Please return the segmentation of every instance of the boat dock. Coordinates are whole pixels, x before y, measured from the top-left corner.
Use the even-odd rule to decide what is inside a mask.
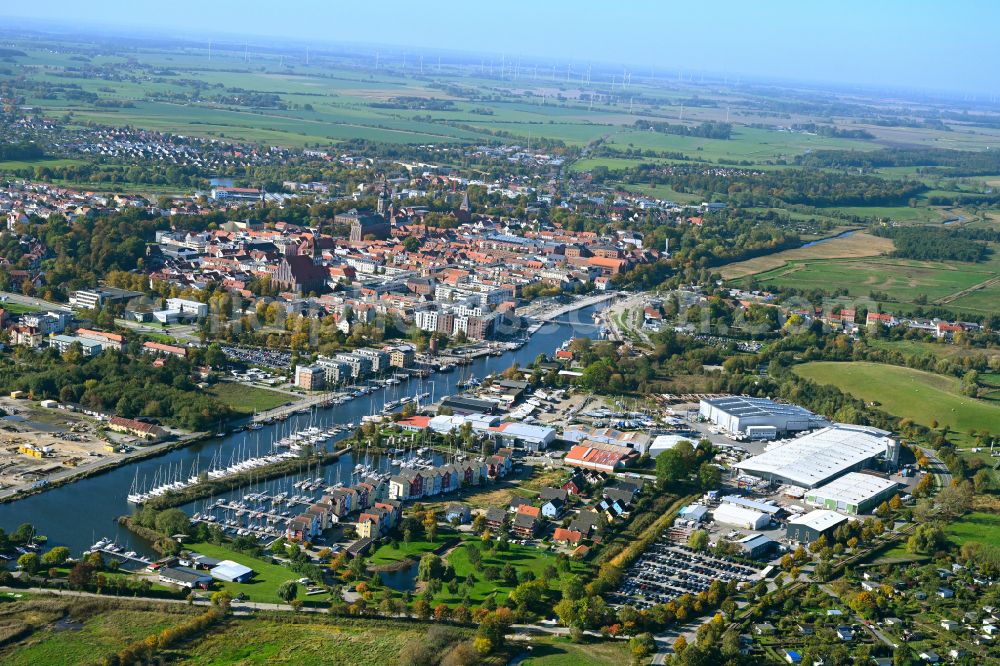
[[[94,544],[84,555],[98,552],[116,559],[127,564],[135,564],[148,565],[152,563],[151,560],[132,551],[126,551],[115,543],[103,538],[102,540]]]

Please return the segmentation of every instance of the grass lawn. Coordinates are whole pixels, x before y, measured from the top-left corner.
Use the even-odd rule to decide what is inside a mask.
[[[954,431],[965,434],[970,428],[1000,431],[1000,406],[960,395],[958,379],[898,366],[866,362],[812,362],[795,366],[795,373],[819,383],[831,384],[856,397],[868,401],[878,401],[885,411],[902,418],[911,418],[914,422],[927,426],[936,420],[940,426],[947,425]]]
[[[223,629],[213,632],[181,650],[175,651],[176,659],[186,664],[209,666],[236,664],[293,664],[297,666],[332,664],[358,666],[378,666],[397,663],[401,647],[408,642],[421,640],[427,628],[419,624],[410,625],[383,620],[366,622],[338,619],[333,621],[303,622],[291,620],[278,622],[264,618],[231,620]]]
[[[972,512],[962,517],[959,521],[948,526],[946,531],[953,540],[960,544],[970,540],[985,543],[1000,544],[1000,515],[983,512]]]
[[[91,664],[99,661],[105,655],[115,652],[130,643],[183,621],[186,616],[167,612],[112,609],[95,615],[89,614],[79,617],[70,616],[74,624],[64,625],[50,625],[34,633],[26,640],[12,645],[0,651],[0,662],[8,666],[36,666],[76,664]]]
[[[511,544],[508,551],[489,556],[483,553],[478,570],[470,563],[468,553],[471,548],[478,548],[478,537],[465,537],[464,542],[450,553],[446,558],[451,564],[460,580],[473,573],[477,580],[469,596],[473,604],[479,604],[492,594],[496,593],[497,602],[501,602],[514,587],[501,581],[486,581],[483,572],[488,566],[502,568],[509,563],[520,573],[527,570],[533,572],[536,578],[543,578],[543,573],[548,566],[557,564],[555,552],[545,550],[543,543],[538,546]],[[458,604],[462,602],[461,589],[458,594],[452,595],[445,587],[435,598],[433,605],[440,602],[452,605]],[[580,575],[587,569],[586,565],[573,561],[572,572]],[[553,581],[552,589],[553,594],[559,582]],[[559,600],[553,596],[554,601]]]
[[[629,662],[631,655],[628,649],[627,641],[606,641],[577,644],[570,642],[568,638],[547,638],[533,640],[531,644],[530,656],[522,662],[523,666],[575,666],[582,664],[597,666],[616,666]]]
[[[292,397],[286,394],[233,382],[222,382],[210,387],[206,392],[239,413],[247,415],[275,408],[286,404],[292,401]]]
[[[302,576],[283,566],[233,551],[223,546],[203,542],[189,545],[189,550],[220,560],[231,560],[253,569],[257,573],[249,583],[234,583],[217,581],[217,584],[234,596],[244,592],[251,601],[277,603],[284,603],[277,595],[277,590],[281,583],[287,580],[296,580]],[[299,585],[298,599],[307,599],[303,586]]]
[[[10,302],[2,303],[2,308],[8,316],[13,315],[17,315],[34,312],[38,312],[38,308],[27,305]]]
[[[388,543],[382,545],[372,553],[367,562],[370,566],[375,567],[394,564],[406,560],[419,560],[423,554],[430,552],[440,547],[447,542],[456,538],[457,534],[454,530],[439,528],[435,541],[415,540],[408,543],[401,541],[397,542],[396,547]]]

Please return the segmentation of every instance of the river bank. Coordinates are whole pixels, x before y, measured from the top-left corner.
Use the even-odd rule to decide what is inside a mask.
[[[351,451],[352,446],[348,446],[338,451],[321,453],[313,456],[283,460],[245,472],[218,479],[206,479],[181,491],[171,491],[148,501],[145,505],[157,510],[176,507],[209,497],[226,493],[251,484],[263,482],[297,473],[303,468],[320,467],[340,460],[341,456]]]
[[[572,337],[596,337],[598,332],[591,322],[594,306],[580,310],[577,320],[590,325],[577,326],[560,321],[544,325],[519,349],[506,351],[500,357],[488,356],[475,360],[461,373],[442,373],[423,380],[415,379],[400,385],[379,388],[376,392],[341,404],[314,408],[309,414],[294,414],[284,421],[263,425],[261,429],[232,432],[223,437],[204,436],[200,439],[172,442],[165,448],[142,450],[143,458],[126,465],[112,465],[97,475],[90,469],[73,483],[62,483],[0,505],[0,526],[10,532],[22,523],[31,523],[42,533],[49,535],[51,545],[68,546],[75,554],[86,550],[99,538],[111,538],[142,554],[149,546],[117,524],[116,518],[132,510],[125,500],[136,479],[150,481],[166,472],[186,476],[193,470],[207,470],[220,461],[236,460],[270,450],[271,443],[313,426],[323,429],[361,423],[366,416],[380,414],[385,403],[431,390],[430,381],[435,382],[434,389],[437,398],[454,393],[463,375],[482,377],[506,369],[515,363],[526,366],[541,353],[551,354]],[[334,486],[338,481],[349,482],[364,454],[357,448],[326,467],[325,482]],[[292,475],[286,478],[279,477],[259,487],[272,493],[284,490],[301,475]],[[203,510],[204,499],[179,507],[192,513]],[[347,439],[343,435],[332,441]]]
[[[211,433],[201,432],[184,436],[177,439],[140,448],[116,458],[98,461],[94,463],[80,466],[64,473],[59,474],[57,478],[20,487],[6,488],[0,491],[0,504],[8,503],[63,486],[84,479],[109,472],[129,464],[169,453],[177,449],[183,448],[212,437]]]

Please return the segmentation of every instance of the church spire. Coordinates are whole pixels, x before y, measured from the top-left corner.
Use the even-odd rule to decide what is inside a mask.
[[[390,213],[391,195],[388,184],[385,178],[383,178],[383,184],[381,192],[380,192],[377,204],[377,213],[388,219]]]

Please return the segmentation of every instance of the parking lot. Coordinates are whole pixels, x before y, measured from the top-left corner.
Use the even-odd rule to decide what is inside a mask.
[[[758,577],[760,570],[728,559],[694,551],[686,546],[674,544],[665,535],[650,547],[639,559],[630,566],[619,589],[608,598],[613,605],[631,605],[640,609],[647,609],[655,605],[669,602],[685,594],[695,594],[708,590],[714,579],[726,583],[733,581],[750,581]]]
[[[262,348],[223,346],[222,351],[229,359],[240,361],[247,365],[268,367],[282,370],[288,368],[291,362],[291,354],[283,351]]]

